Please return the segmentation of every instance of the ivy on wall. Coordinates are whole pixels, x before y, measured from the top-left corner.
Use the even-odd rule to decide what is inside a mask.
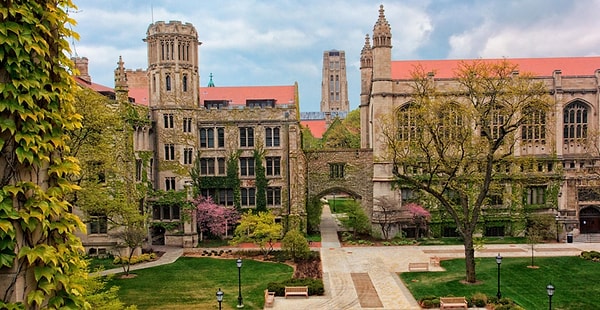
[[[256,196],[256,207],[255,212],[262,212],[267,211],[266,202],[266,188],[268,184],[268,181],[266,177],[266,172],[262,162],[264,158],[264,151],[258,150],[260,149],[255,149],[253,153],[254,160],[255,164]]]
[[[190,176],[192,180],[194,196],[200,195],[202,189],[233,189],[234,205],[239,211],[241,208],[241,202],[240,179],[238,174],[239,164],[238,162],[240,151],[235,151],[227,156],[226,166],[226,176],[207,176],[201,175],[200,168],[200,153],[198,151],[194,165],[190,171]]]

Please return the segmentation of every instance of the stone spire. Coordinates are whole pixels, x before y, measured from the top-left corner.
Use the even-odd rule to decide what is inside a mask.
[[[209,80],[208,87],[215,87],[213,80],[213,75],[214,74],[210,73],[209,78],[210,78]]]
[[[379,13],[379,17],[373,28],[373,47],[385,46],[386,47],[391,47],[391,40],[392,36],[391,32],[391,28],[388,22],[385,17],[383,5],[380,5]]]
[[[116,100],[120,102],[128,102],[128,90],[127,75],[124,67],[124,63],[121,56],[119,56],[118,67],[114,70],[115,90]]]
[[[365,42],[361,52],[361,59],[360,57],[361,64],[361,68],[372,68],[372,57],[373,59],[372,53],[372,49],[370,43],[370,38],[368,34],[367,34],[365,38]]]

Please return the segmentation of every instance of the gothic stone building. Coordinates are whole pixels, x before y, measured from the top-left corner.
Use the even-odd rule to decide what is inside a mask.
[[[556,216],[557,225],[562,225],[562,231],[600,232],[600,158],[598,150],[600,143],[600,117],[598,112],[600,107],[600,57],[574,57],[570,58],[524,58],[507,60],[519,66],[519,70],[533,73],[536,79],[543,82],[553,100],[554,107],[551,112],[554,116],[539,121],[535,134],[523,137],[515,151],[515,156],[557,157],[560,165],[563,172],[558,191],[558,205],[546,205],[545,196],[548,192],[547,184],[527,187],[522,204],[543,204],[539,212]],[[392,36],[391,29],[381,5],[372,35],[372,47],[368,34],[361,53],[361,147],[372,149],[374,161],[373,176],[373,197],[395,197],[399,201],[405,200],[412,194],[401,190],[394,190],[392,186],[391,164],[385,161],[386,145],[382,138],[381,127],[377,125],[385,115],[396,113],[411,101],[411,72],[417,65],[432,73],[431,77],[439,88],[452,89],[452,84],[457,82],[454,72],[458,67],[460,60],[419,60],[397,61],[391,59],[392,49]],[[494,229],[481,229],[484,233],[504,235],[505,228],[509,231],[510,222],[506,221]],[[451,234],[451,230],[441,228],[440,235]],[[553,167],[542,167],[542,172],[547,171]]]

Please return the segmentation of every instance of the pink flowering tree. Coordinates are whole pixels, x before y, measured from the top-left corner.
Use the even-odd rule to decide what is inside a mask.
[[[429,211],[424,208],[420,205],[416,203],[408,203],[405,207],[412,216],[412,219],[416,226],[416,238],[420,238],[420,231],[422,226],[427,224],[431,216]]]
[[[193,201],[195,207],[197,224],[200,235],[202,241],[204,233],[221,238],[226,234],[228,228],[236,224],[241,217],[235,208],[222,206],[215,204],[211,197],[206,197],[200,196]]]

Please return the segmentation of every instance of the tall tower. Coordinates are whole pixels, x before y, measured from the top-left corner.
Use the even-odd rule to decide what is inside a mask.
[[[345,56],[345,51],[331,50],[323,52],[323,66],[321,106],[321,112],[327,113],[330,112],[348,112],[349,108]]]
[[[146,41],[148,49],[148,62],[149,104],[152,118],[155,123],[154,142],[155,150],[153,171],[155,188],[163,190],[181,190],[190,180],[187,175],[183,175],[179,172],[191,169],[198,146],[198,132],[195,117],[198,112],[199,102],[199,83],[198,50],[199,43],[197,31],[191,23],[184,24],[179,21],[171,21],[167,23],[160,21],[148,26]]]
[[[360,69],[361,75],[361,90],[360,97],[361,101],[359,106],[361,127],[361,148],[370,148],[372,138],[370,134],[372,132],[371,109],[370,103],[371,87],[373,71],[373,60],[372,49],[370,43],[369,35],[367,34],[365,38],[365,42],[361,52],[360,64],[361,63]]]

